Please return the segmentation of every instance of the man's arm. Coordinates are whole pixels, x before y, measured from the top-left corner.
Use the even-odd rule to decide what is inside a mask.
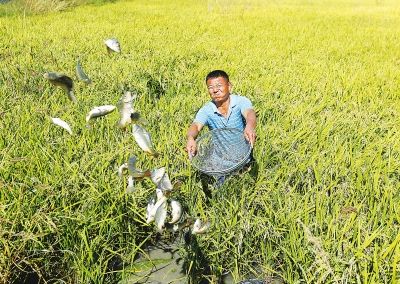
[[[187,132],[187,143],[186,147],[189,157],[191,157],[195,155],[197,150],[197,144],[195,140],[201,130],[203,126],[202,124],[195,122],[193,123],[192,123]]]
[[[256,126],[256,114],[254,110],[252,109],[248,109],[244,111],[244,117],[246,121],[246,126],[244,130],[244,135],[247,141],[248,140],[253,148],[254,144],[256,138],[256,134],[255,130]]]

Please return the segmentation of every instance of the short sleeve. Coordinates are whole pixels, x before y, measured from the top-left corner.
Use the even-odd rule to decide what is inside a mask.
[[[208,117],[206,110],[203,106],[197,113],[193,122],[195,123],[199,123],[203,125],[207,125]]]
[[[253,109],[253,106],[251,102],[248,98],[244,97],[240,97],[240,103],[239,101],[240,109],[243,116],[244,114],[244,112],[249,109]]]

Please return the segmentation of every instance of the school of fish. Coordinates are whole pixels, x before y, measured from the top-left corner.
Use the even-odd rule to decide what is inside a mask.
[[[170,198],[174,191],[174,187],[170,179],[165,167],[142,170],[136,167],[137,157],[131,156],[128,160],[117,169],[118,177],[123,178],[126,172],[128,175],[125,192],[130,194],[135,192],[135,182],[148,177],[154,184],[156,188],[153,196],[150,197],[146,209],[146,214],[145,219],[147,224],[155,223],[156,230],[161,233],[166,229],[175,232],[192,226],[191,234],[203,234],[209,230],[211,224],[207,221],[203,222],[198,218],[195,220],[185,214],[182,204],[176,198]],[[91,127],[90,124],[94,119],[107,115],[118,109],[119,115],[119,119],[115,126],[121,129],[125,129],[132,124],[132,136],[141,150],[156,158],[160,155],[155,149],[152,142],[150,134],[142,125],[144,121],[141,117],[139,113],[134,110],[133,103],[137,96],[126,90],[115,105],[110,105],[94,106],[87,114],[85,118],[87,127]],[[53,85],[62,88],[70,101],[76,103],[77,99],[74,93],[74,83],[71,77],[61,73],[55,72],[47,72],[42,75]],[[86,84],[90,84],[93,82],[84,71],[80,59],[77,59],[75,71],[78,79]],[[120,44],[116,38],[111,38],[104,41],[108,53],[121,53]],[[57,117],[50,117],[52,123],[62,128],[71,135],[73,134],[70,124],[62,119]]]

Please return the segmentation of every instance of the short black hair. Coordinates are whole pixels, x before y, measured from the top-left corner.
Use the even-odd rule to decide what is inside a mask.
[[[221,70],[213,70],[215,71],[211,71],[206,77],[206,83],[209,79],[214,78],[222,77],[225,78],[229,83],[229,77],[227,73],[225,71]]]

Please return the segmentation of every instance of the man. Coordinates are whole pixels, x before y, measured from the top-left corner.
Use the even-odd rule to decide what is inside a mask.
[[[206,80],[207,89],[211,98],[211,102],[206,103],[198,112],[193,122],[189,128],[187,134],[187,143],[186,147],[189,157],[196,155],[197,145],[195,140],[204,125],[208,126],[210,130],[226,127],[233,128],[237,128],[243,131],[245,137],[253,148],[256,137],[255,129],[256,125],[256,115],[251,103],[250,100],[245,97],[231,94],[232,88],[232,84],[230,83],[228,74],[221,70],[214,70],[207,75]]]

